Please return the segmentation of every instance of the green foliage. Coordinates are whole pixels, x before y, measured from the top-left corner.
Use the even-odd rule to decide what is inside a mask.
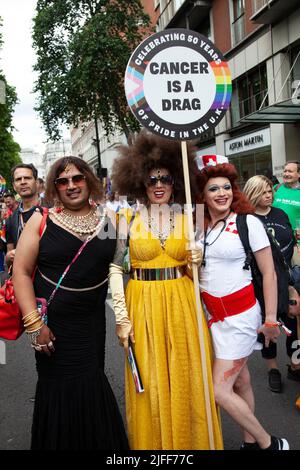
[[[20,156],[19,158],[20,147],[14,140],[12,134],[13,127],[12,122],[12,118],[15,106],[17,102],[17,95],[14,87],[9,86],[2,71],[0,69],[0,81],[4,82],[6,98],[4,104],[0,104],[0,174],[6,179],[8,188],[11,189],[12,187],[10,179],[10,171],[13,166],[21,161]],[[1,33],[0,34],[0,48],[3,43]],[[0,20],[0,27],[1,25],[1,18]]]
[[[20,146],[15,142],[12,136],[9,132],[4,133],[0,131],[0,146],[1,150],[0,157],[0,173],[6,180],[7,185],[6,188],[8,189],[12,189],[11,174],[11,168],[18,163],[22,163],[19,154],[20,150]]]
[[[130,132],[137,130],[139,126],[127,105],[124,90],[124,75],[127,63],[132,52],[141,41],[146,32],[150,32],[148,15],[144,13],[140,0],[38,0],[36,16],[34,20],[33,41],[37,56],[35,69],[38,73],[38,79],[34,86],[39,95],[37,108],[49,137],[53,140],[59,138],[59,128],[61,123],[77,125],[81,122],[93,120],[95,116],[101,120],[108,136],[118,127],[128,136]]]

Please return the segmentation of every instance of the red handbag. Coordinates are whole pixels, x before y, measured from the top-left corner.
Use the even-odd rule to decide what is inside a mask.
[[[5,283],[0,289],[0,337],[4,339],[11,340],[15,340],[20,337],[24,330],[23,322],[22,318],[22,314],[18,304],[15,299],[13,283],[11,277],[5,281]],[[43,207],[43,218],[39,230],[40,238],[44,230],[48,213],[48,209]]]
[[[4,286],[0,288],[0,337],[9,340],[15,340],[19,338],[24,330],[21,311],[15,299],[13,286],[11,278],[5,281]]]

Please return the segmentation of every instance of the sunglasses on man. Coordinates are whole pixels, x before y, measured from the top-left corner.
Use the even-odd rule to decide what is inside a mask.
[[[76,186],[83,186],[84,182],[85,182],[86,176],[82,174],[76,174],[78,175],[74,175],[71,177],[63,177],[57,178],[54,182],[58,190],[63,190],[67,189],[67,188],[71,181],[72,181],[72,184]]]

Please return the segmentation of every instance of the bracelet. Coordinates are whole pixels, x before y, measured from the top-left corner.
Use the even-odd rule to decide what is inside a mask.
[[[25,329],[26,333],[30,334],[35,332],[41,329],[44,324],[41,319],[39,322],[37,322],[32,326],[30,328],[28,327]]]
[[[28,325],[30,325],[36,321],[40,318],[39,311],[38,313],[37,309],[36,309],[31,312],[27,314],[23,317],[23,322],[26,329],[27,324]]]
[[[262,325],[268,328],[274,328],[279,326],[278,323],[279,322],[266,322]]]
[[[24,316],[23,319],[24,327],[27,333],[33,333],[37,331],[42,328],[43,324],[44,324],[39,313],[37,309],[35,309]]]
[[[39,329],[33,332],[25,332],[28,334],[31,344],[33,347],[38,345],[37,341],[36,341],[38,336],[40,335],[41,329],[40,327]]]
[[[35,314],[39,312],[37,311],[39,310],[35,309],[34,310],[30,312],[23,316],[23,320],[24,322],[25,318],[28,318],[26,317],[33,315],[31,314]]]

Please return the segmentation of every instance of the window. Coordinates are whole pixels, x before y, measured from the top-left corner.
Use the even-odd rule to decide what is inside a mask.
[[[296,47],[295,47],[291,50],[290,59],[290,65],[292,68],[293,64],[294,66],[292,73],[292,77],[290,77],[294,80],[300,80],[300,47],[298,46]]]
[[[210,39],[211,39],[211,34],[210,19],[208,16],[206,19],[193,28],[193,30],[201,34]]]
[[[161,30],[165,29],[170,21],[173,17],[175,13],[173,0],[160,0],[160,10],[159,25],[159,29]]]
[[[237,183],[240,187],[242,189],[249,178],[253,176],[258,174],[267,176],[268,178],[272,178],[272,164],[271,151],[269,147],[264,149],[257,149],[256,151],[252,152],[229,157],[229,162],[235,165],[238,172],[239,177]]]
[[[258,11],[262,8],[268,4],[268,0],[252,0],[252,7],[253,13],[254,13]]]
[[[245,116],[254,112],[259,109],[264,99],[267,92],[267,76],[266,65],[264,64],[253,71],[247,73],[247,75],[237,79],[233,85],[233,90],[231,106],[232,127],[238,125],[238,121]],[[268,97],[264,102],[264,106],[268,106]]]
[[[231,0],[233,1],[232,6],[233,12],[232,31],[233,45],[237,44],[239,42],[244,38],[245,34],[245,11],[244,0]]]

